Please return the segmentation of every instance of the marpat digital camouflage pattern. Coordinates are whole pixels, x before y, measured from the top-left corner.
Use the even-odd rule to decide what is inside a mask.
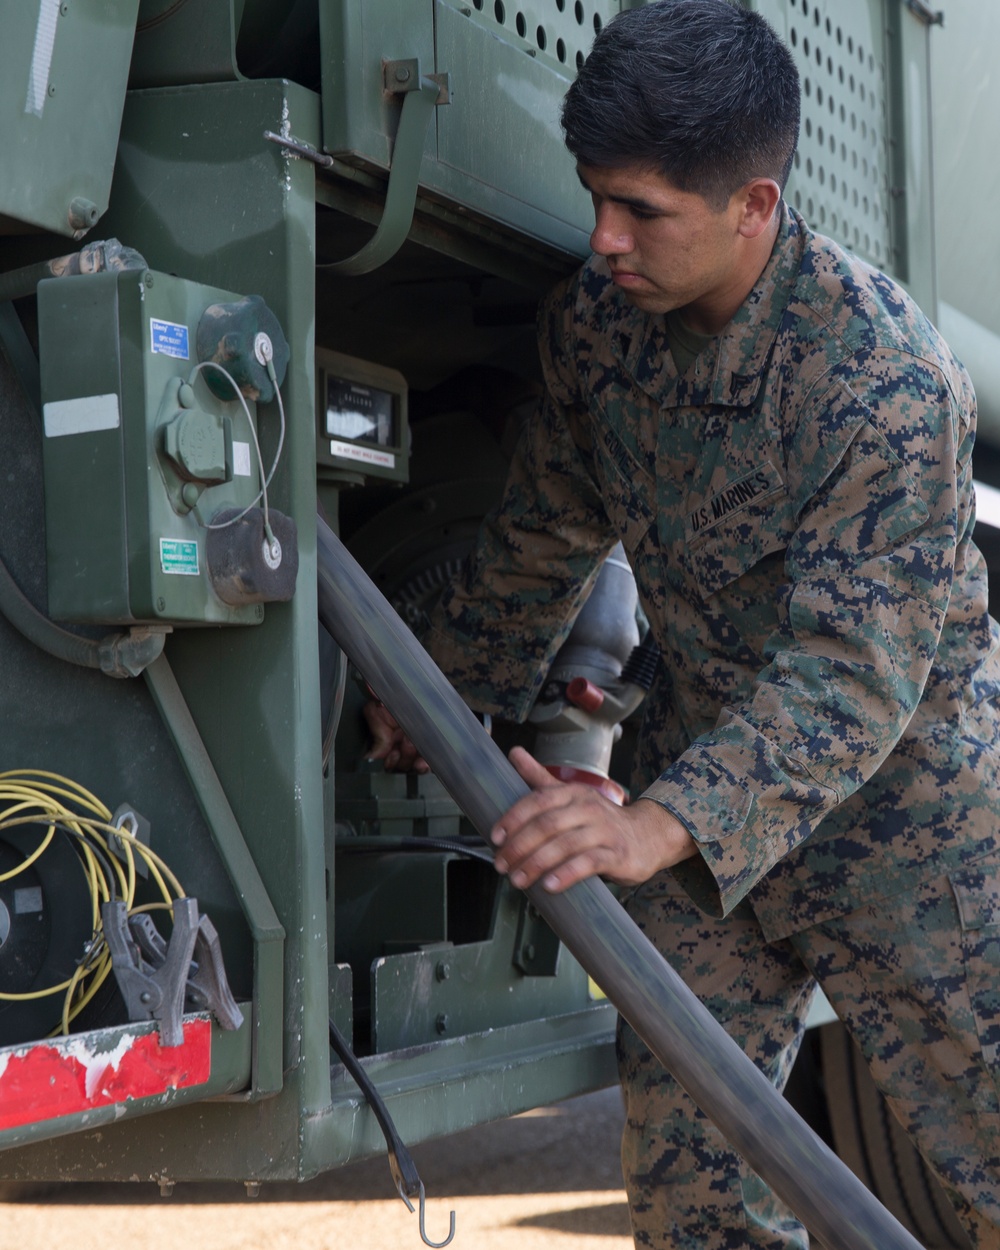
[[[894,1114],[938,1173],[976,1250],[1000,1248],[1000,1112],[996,1080],[1000,1017],[1000,858],[994,854],[971,869],[936,878],[778,941],[767,943],[748,903],[739,904],[725,920],[705,916],[667,873],[638,888],[628,900],[629,914],[778,1088],[783,1088],[798,1050],[817,978],[849,1030]],[[619,1022],[618,1059],[627,1110],[621,1157],[637,1246],[667,1250],[802,1250],[810,1244],[805,1231],[663,1069],[627,1024]]]
[[[485,522],[463,578],[446,593],[426,638],[432,654],[473,707],[515,719],[524,718],[605,554],[622,539],[663,661],[645,710],[632,787],[684,821],[701,855],[657,876],[626,899],[629,911],[779,1085],[796,1052],[814,975],[825,985],[901,1119],[935,1161],[977,1246],[1000,1246],[1000,1104],[995,1077],[1000,1018],[1000,923],[1000,905],[986,906],[1000,880],[1000,668],[997,625],[988,617],[985,565],[971,538],[975,511],[971,462],[976,406],[968,376],[915,304],[893,282],[810,229],[788,207],[768,267],[727,329],[678,376],[661,317],[632,308],[596,257],[544,304],[539,325],[547,398],[520,443],[500,511]],[[743,1166],[626,1028],[619,1058],[629,1111],[623,1154],[637,1245],[734,1249],[805,1245],[803,1232]],[[913,963],[922,944],[935,971]]]
[[[611,283],[603,262],[594,258],[543,308],[540,341],[550,397],[519,447],[500,512],[485,523],[463,579],[447,592],[428,633],[430,651],[474,708],[519,719],[525,715],[604,555],[621,538],[664,663],[647,704],[633,790],[668,807],[697,839],[702,856],[675,871],[705,910],[724,915],[746,896],[771,939],[900,889],[921,875],[967,862],[996,848],[1000,789],[1000,666],[997,625],[987,615],[986,566],[972,540],[974,397],[968,377],[917,307],[889,279],[820,237],[789,209],[763,277],[722,335],[678,378],[659,317],[634,310]]]

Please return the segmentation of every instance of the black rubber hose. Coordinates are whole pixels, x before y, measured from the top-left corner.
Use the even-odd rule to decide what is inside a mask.
[[[882,1207],[828,1147],[812,1132],[717,1022],[630,919],[603,883],[593,877],[553,896],[537,885],[525,891],[537,910],[650,1049],[752,1167],[829,1250],[921,1250],[914,1238]],[[318,590],[320,619],[394,716],[483,837],[498,819],[528,788],[329,526],[318,518]]]
[[[4,563],[0,560],[0,611],[17,630],[35,645],[52,656],[78,666],[101,669],[101,642],[74,634],[55,624],[36,609],[19,588]]]

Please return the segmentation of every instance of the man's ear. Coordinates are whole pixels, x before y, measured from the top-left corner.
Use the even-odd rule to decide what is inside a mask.
[[[773,179],[757,178],[749,182],[736,193],[740,208],[739,231],[743,236],[749,239],[757,238],[766,231],[773,221],[776,208],[781,198],[781,189]]]

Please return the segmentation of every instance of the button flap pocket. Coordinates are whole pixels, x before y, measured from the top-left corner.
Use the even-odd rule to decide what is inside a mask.
[[[956,901],[963,930],[968,932],[1000,925],[1000,868],[992,865],[965,869],[949,874]]]

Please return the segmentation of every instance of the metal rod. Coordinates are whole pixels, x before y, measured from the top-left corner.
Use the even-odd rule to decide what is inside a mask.
[[[808,1127],[727,1034],[631,920],[604,884],[594,877],[554,896],[537,886],[526,891],[535,907],[649,1048],[753,1168],[829,1250],[920,1250],[919,1245]],[[423,754],[439,778],[484,838],[495,822],[528,788],[355,560],[320,517],[317,525],[319,618]]]
[[[335,164],[334,158],[319,151],[311,145],[266,129],[262,134],[266,141],[272,142],[321,167],[330,168]]]

